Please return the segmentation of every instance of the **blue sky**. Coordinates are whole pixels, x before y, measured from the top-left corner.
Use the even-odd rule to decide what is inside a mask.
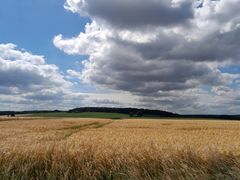
[[[23,48],[35,54],[43,55],[46,57],[46,61],[49,63],[57,64],[60,68],[64,70],[68,68],[72,68],[76,65],[75,61],[79,60],[84,59],[84,57],[78,56],[69,56],[58,50],[53,44],[52,40],[55,35],[60,33],[67,37],[71,37],[79,34],[80,31],[84,31],[85,24],[90,21],[89,18],[80,17],[80,14],[74,14],[68,11],[63,8],[64,0],[20,0],[22,1],[14,0],[5,0],[1,2],[0,11],[0,43],[8,43],[10,42],[16,44],[19,48]]]
[[[235,0],[198,0],[194,1],[186,0],[131,0],[131,2],[123,0],[31,0],[2,0],[0,9],[0,110],[67,109],[82,106],[99,106],[136,107],[166,110],[186,114],[200,113],[221,114],[237,114],[240,110],[240,38],[240,14],[237,8],[240,4]]]

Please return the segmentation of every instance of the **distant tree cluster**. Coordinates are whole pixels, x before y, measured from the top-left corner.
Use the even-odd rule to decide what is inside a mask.
[[[142,117],[143,115],[142,111],[138,111],[136,112],[130,112],[129,115],[131,117]]]
[[[48,113],[59,112],[63,112],[65,111],[53,110],[55,111],[47,110],[41,110],[43,111],[39,110],[41,111],[35,110],[31,110],[33,111],[0,111],[0,116],[6,116],[13,117],[17,115],[18,114],[29,114],[44,113]]]
[[[5,116],[15,116],[15,112],[13,111],[2,111],[1,110],[0,115]]]
[[[168,117],[174,117],[179,115],[177,114],[171,113],[171,112],[156,110],[143,109],[133,108],[118,108],[100,107],[84,107],[80,108],[76,108],[68,111],[69,113],[73,113],[90,112],[99,112],[112,113],[116,113],[129,114],[130,117],[134,117],[151,116]]]
[[[119,108],[99,107],[80,107],[82,108],[77,108],[69,110],[70,111],[50,110],[42,110],[22,111],[0,111],[0,116],[14,116],[18,114],[29,114],[48,113],[65,112],[72,113],[91,112],[97,112],[112,113],[116,113],[127,114],[131,117],[143,117],[141,116],[148,117],[168,117],[187,118],[192,119],[197,118],[214,119],[233,120],[240,120],[240,115],[207,115],[209,114],[201,115],[196,114],[194,115],[181,115],[174,113],[165,111],[157,110],[142,109],[134,108]]]

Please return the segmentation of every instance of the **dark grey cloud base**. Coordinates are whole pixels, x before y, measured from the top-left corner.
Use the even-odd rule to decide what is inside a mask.
[[[147,25],[152,26],[160,25],[165,26],[169,26],[173,25],[180,24],[192,18],[193,18],[192,4],[190,1],[182,3],[176,7],[171,7],[171,1],[165,0],[158,1],[154,0],[147,0],[149,1],[141,0],[130,0],[132,1],[124,0],[119,1],[105,0],[99,1],[91,0],[87,0],[84,9],[87,13],[90,16],[104,21],[119,28],[137,28],[142,27]]]
[[[129,92],[133,95],[137,95],[140,99],[139,106],[149,106],[163,108],[189,113],[199,111],[234,113],[240,107],[236,105],[236,98],[240,96],[239,91],[239,74],[220,70],[223,68],[228,69],[229,66],[239,66],[240,30],[240,14],[237,8],[239,5],[239,0],[207,0],[201,1],[179,0],[134,0],[130,1],[124,0],[104,0],[100,1],[92,0],[67,0],[65,4],[65,8],[71,11],[79,14],[91,18],[92,22],[86,26],[86,32],[74,38],[68,39],[64,39],[62,35],[56,36],[54,40],[55,46],[69,54],[89,55],[89,59],[83,62],[84,67],[83,71],[79,73],[79,77],[82,81],[98,85],[107,88]],[[221,91],[221,89],[229,89],[229,91]]]

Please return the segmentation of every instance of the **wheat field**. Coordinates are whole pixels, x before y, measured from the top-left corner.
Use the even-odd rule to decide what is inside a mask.
[[[175,179],[240,179],[240,122],[234,121],[200,120],[166,120],[128,119],[124,120],[92,119],[62,118],[58,119],[50,118],[32,118],[23,117],[19,118],[0,118],[0,179],[19,179],[23,180],[28,179],[50,180],[65,179],[100,179],[104,180],[113,179]]]

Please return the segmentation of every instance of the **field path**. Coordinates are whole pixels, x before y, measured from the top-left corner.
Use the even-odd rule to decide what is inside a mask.
[[[87,129],[96,129],[101,128],[109,124],[113,123],[113,121],[107,122],[101,122],[97,121],[99,122],[93,122],[85,124],[76,125],[64,128],[58,129],[59,130],[64,131],[64,135],[60,140],[66,139],[74,134],[79,132],[80,131]]]

